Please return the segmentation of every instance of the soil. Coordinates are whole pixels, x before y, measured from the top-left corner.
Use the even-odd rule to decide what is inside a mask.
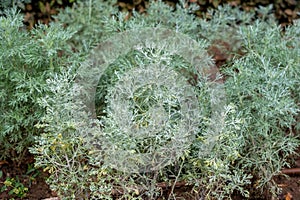
[[[275,177],[275,180],[278,185],[282,190],[282,195],[279,197],[283,200],[300,200],[300,152],[300,147],[299,147],[297,152],[298,156],[295,156],[291,158],[291,163],[293,163],[290,169],[282,169],[282,173],[286,175],[287,176],[281,176]]]
[[[4,185],[4,181],[9,177],[18,177],[20,183],[29,189],[26,196],[22,198],[18,197],[15,195],[9,195],[8,192],[12,190],[12,187],[8,188],[11,190],[3,191],[0,195],[0,199],[3,200],[13,199],[18,200],[18,199],[39,200],[59,200],[55,192],[51,191],[45,180],[49,176],[41,169],[35,169],[34,171],[30,171],[30,170],[34,163],[34,159],[32,155],[28,154],[20,165],[17,164],[11,161],[4,161],[0,162],[0,169],[3,173],[3,175],[0,179],[0,189]],[[288,176],[279,176],[274,178],[279,187],[282,188],[282,193],[278,196],[277,200],[300,200],[300,175],[299,171],[300,163],[300,157],[298,157],[293,167],[296,169],[296,173],[292,173]],[[174,192],[177,200],[192,200],[199,199],[199,196],[198,196],[192,192],[191,187],[187,186],[183,183],[179,182],[174,189]],[[167,199],[171,190],[171,187],[167,187],[162,183],[158,185],[162,188],[162,197],[157,199],[160,200]],[[256,200],[270,200],[269,195],[265,194],[265,195],[253,197],[249,199]],[[239,195],[233,195],[233,200],[241,200],[246,199]]]
[[[300,198],[300,179],[298,174],[298,176],[294,175],[294,176],[285,177],[278,178],[277,182],[278,184],[282,189],[282,195],[280,196],[282,200],[283,199],[288,200],[288,198],[295,200],[299,200]]]
[[[9,178],[14,178],[19,180],[13,184],[17,189],[17,184],[23,184],[24,187],[28,188],[28,192],[26,192],[26,196],[22,198],[18,197],[18,196],[13,194],[9,194],[10,191],[12,191],[13,187],[8,187],[8,189],[0,193],[0,200],[17,199],[39,200],[51,197],[56,196],[54,192],[51,191],[45,180],[49,176],[41,169],[33,169],[34,163],[34,159],[33,155],[27,154],[23,160],[22,163],[18,164],[11,161],[0,161],[0,170],[3,174],[0,180],[0,191],[3,186],[5,181]]]

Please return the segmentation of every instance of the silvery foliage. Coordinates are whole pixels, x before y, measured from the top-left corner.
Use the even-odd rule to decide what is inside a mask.
[[[229,198],[232,193],[237,191],[248,198],[249,192],[246,188],[251,182],[253,171],[259,174],[257,187],[273,188],[270,178],[279,173],[281,167],[287,164],[286,157],[295,151],[298,142],[292,137],[286,137],[283,132],[297,123],[295,119],[299,112],[296,107],[299,97],[299,83],[296,78],[299,74],[297,55],[299,55],[299,24],[287,30],[286,36],[280,37],[280,30],[274,27],[272,19],[265,23],[253,20],[253,13],[245,13],[226,7],[211,12],[211,20],[197,19],[191,14],[195,8],[186,8],[183,2],[173,13],[171,8],[161,2],[151,3],[146,16],[134,13],[132,18],[126,21],[126,14],[90,14],[93,7],[98,8],[103,4],[99,1],[87,6],[80,6],[73,10],[67,10],[68,14],[62,14],[58,17],[66,20],[74,30],[80,30],[72,43],[78,51],[91,53],[81,67],[77,75],[67,72],[48,81],[56,97],[40,99],[48,110],[42,125],[46,133],[38,139],[38,145],[31,150],[36,154],[37,165],[45,167],[51,174],[49,183],[62,197],[69,198],[87,197],[91,198],[112,199],[117,192],[119,199],[133,198],[141,199],[158,197],[159,191],[156,182],[165,180],[169,177],[176,177],[175,181],[183,180],[193,185],[198,194],[198,198],[213,198],[220,199]],[[142,47],[138,45],[130,51],[123,52],[122,40],[109,41],[109,38],[124,38],[125,34],[145,29],[161,28],[187,35],[201,47],[203,64],[211,65],[210,58],[204,51],[214,40],[224,39],[235,44],[234,48],[245,50],[246,57],[235,61],[233,65],[224,72],[229,78],[225,83],[226,99],[220,103],[220,97],[224,97],[223,89],[214,89],[220,85],[207,80],[205,67],[198,71],[191,61],[175,54],[176,45],[173,52],[164,47],[165,43],[145,43]],[[179,122],[187,119],[182,115],[181,108],[188,96],[197,97],[198,106],[190,117],[195,117],[199,122],[198,126],[182,126]],[[179,147],[181,153],[166,162],[163,146],[167,146],[173,138],[189,139],[189,145],[178,140],[177,146],[168,146],[172,148]],[[155,165],[143,164],[153,158],[155,162],[160,159],[161,166]],[[104,56],[99,59],[99,50],[111,48],[111,51],[104,51]],[[101,60],[108,64],[104,69],[90,66],[102,66]],[[107,60],[110,54],[117,55],[119,59]],[[90,32],[80,28],[87,25],[94,32]],[[142,35],[136,34],[136,40],[148,38]],[[193,134],[185,134],[190,127]],[[283,109],[276,110],[276,105],[281,105]],[[265,48],[261,48],[261,42],[265,42]],[[173,192],[168,198],[175,198]],[[263,75],[268,71],[268,78]],[[260,92],[266,92],[264,97]],[[91,46],[97,47],[92,51]],[[187,118],[189,122],[196,122]],[[275,46],[272,40],[277,41]],[[256,88],[263,89],[257,92]],[[199,78],[193,82],[194,77]]]

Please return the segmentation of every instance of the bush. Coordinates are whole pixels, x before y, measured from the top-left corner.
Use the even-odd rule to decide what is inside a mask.
[[[46,114],[38,125],[45,133],[36,139],[37,144],[30,151],[36,155],[36,165],[43,167],[51,174],[47,182],[64,199],[92,198],[105,199],[156,199],[161,193],[159,182],[171,185],[169,199],[177,198],[174,190],[176,183],[183,181],[192,187],[197,198],[218,199],[230,198],[233,193],[239,193],[245,197],[250,197],[250,185],[276,195],[278,191],[272,181],[273,176],[280,174],[281,168],[288,165],[287,157],[294,153],[299,142],[294,136],[293,129],[299,130],[299,83],[299,22],[282,33],[281,29],[276,26],[273,19],[263,15],[265,21],[253,19],[253,13],[244,13],[236,9],[225,7],[211,13],[211,19],[197,19],[192,14],[195,8],[181,4],[174,10],[161,2],[153,2],[147,11],[147,16],[136,13],[129,20],[124,13],[117,14],[112,9],[107,9],[112,12],[91,14],[95,7],[105,10],[110,6],[100,1],[95,1],[87,7],[84,3],[57,16],[73,30],[77,30],[69,45],[85,55],[90,52],[89,62],[83,62],[75,75],[76,64],[70,69],[63,69],[47,81],[51,95],[39,98],[40,106],[47,108]],[[195,41],[186,51],[197,52],[202,61],[199,66],[193,66],[193,59],[177,54],[181,48],[163,43],[152,46],[146,42],[147,38],[143,34],[137,35],[126,43],[118,33],[144,33],[149,27],[156,30],[174,29],[184,42],[187,35]],[[220,85],[220,76],[212,80],[204,66],[212,66],[212,60],[205,51],[219,40],[233,44],[230,62],[222,67],[222,71],[225,76],[225,83]],[[161,161],[161,167],[152,166],[152,170],[136,170],[129,167],[143,166],[143,158],[138,155],[156,154]],[[161,145],[168,145],[170,141],[175,141],[175,145],[169,147],[181,149],[183,153],[175,156],[172,162],[165,162]],[[186,119],[183,110],[183,99],[196,97],[187,111],[192,115],[184,122],[191,122],[191,126],[179,126]],[[130,45],[144,38],[146,48],[137,48],[127,52],[126,45]],[[94,93],[97,113],[90,113],[89,103],[93,104]],[[120,170],[120,161],[131,164]],[[90,48],[99,42],[103,42],[93,52]],[[187,137],[190,142],[188,146],[181,147]],[[107,59],[120,54],[114,62]],[[93,69],[93,65],[104,66],[106,61],[106,67]],[[140,131],[140,137],[131,134]],[[234,57],[240,50],[243,55]],[[91,77],[100,74],[99,80]],[[92,91],[96,81],[97,91]],[[111,35],[116,41],[107,40]],[[149,82],[148,76],[153,78],[154,82]],[[101,55],[96,54],[104,48]],[[225,86],[225,90],[217,89]]]
[[[5,159],[10,158],[17,162],[21,161],[22,157],[27,152],[27,148],[32,145],[34,141],[34,137],[39,135],[42,131],[36,128],[35,125],[45,113],[45,109],[38,104],[38,99],[46,95],[51,95],[46,80],[65,66],[70,63],[67,56],[70,51],[67,47],[66,42],[72,35],[71,31],[63,30],[62,26],[55,24],[49,27],[44,25],[39,25],[30,32],[25,31],[22,22],[22,16],[14,9],[5,12],[5,17],[0,17],[1,27],[0,37],[1,42],[0,57],[0,73],[1,79],[0,84],[1,92],[0,111],[1,109],[0,126],[0,159]],[[59,53],[63,54],[60,57]]]
[[[272,185],[272,179],[275,175],[279,174],[282,167],[288,165],[286,158],[297,148],[298,144],[295,137],[294,126],[299,132],[299,121],[296,120],[299,115],[299,75],[299,58],[295,55],[299,54],[299,48],[297,48],[299,35],[299,21],[285,32],[283,36],[280,28],[274,24],[269,25],[267,22],[256,22],[254,25],[240,29],[240,33],[243,37],[243,41],[246,54],[243,58],[237,60],[228,68],[224,70],[229,77],[226,82],[227,93],[230,98],[230,102],[234,103],[242,116],[246,119],[244,127],[240,130],[247,142],[245,145],[242,155],[247,158],[240,163],[240,167],[254,171],[257,178],[255,186],[260,187],[268,186]]]

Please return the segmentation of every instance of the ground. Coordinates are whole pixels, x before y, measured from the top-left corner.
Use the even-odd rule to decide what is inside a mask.
[[[5,162],[0,162],[0,169],[3,173],[3,175],[0,179],[0,188],[4,185],[4,181],[5,181],[7,177],[19,177],[19,182],[29,189],[25,198],[19,198],[15,195],[8,195],[8,191],[12,191],[12,187],[7,191],[3,191],[0,195],[0,199],[7,200],[12,198],[19,199],[40,200],[58,196],[51,190],[44,180],[47,178],[48,174],[41,169],[37,170],[32,170],[34,159],[32,155],[28,154],[22,163],[18,166],[9,161]],[[293,169],[298,169],[298,173],[288,175],[287,177],[281,176],[275,177],[276,182],[278,186],[282,188],[282,193],[278,196],[278,200],[300,200],[300,182],[299,169],[300,165],[295,164]],[[191,188],[179,183],[175,190],[174,190],[178,199],[183,199],[187,200],[191,199],[195,199],[191,194]],[[163,194],[164,197],[168,197],[168,191],[170,191],[170,188],[166,187],[161,183],[160,187],[164,190]],[[271,200],[267,195],[258,197],[258,196],[251,199],[262,200]],[[238,195],[233,196],[233,200],[243,200],[244,198]],[[300,157],[296,160],[300,163]]]
[[[42,169],[33,169],[34,164],[34,160],[33,155],[27,154],[22,163],[18,165],[18,164],[11,161],[4,161],[0,162],[0,170],[3,174],[1,179],[0,177],[0,199],[4,200],[13,198],[16,199],[24,199],[37,200],[44,199],[50,197],[57,196],[50,189],[48,185],[47,185],[45,181],[48,176]],[[8,180],[9,176],[15,179],[15,181],[11,181],[12,185],[2,192],[1,188],[5,185],[9,184],[4,182]],[[21,195],[23,190],[27,194],[23,198],[17,196],[16,193],[18,193]],[[8,193],[13,191],[14,187],[16,189],[15,194],[9,195]],[[24,188],[28,188],[27,193]]]

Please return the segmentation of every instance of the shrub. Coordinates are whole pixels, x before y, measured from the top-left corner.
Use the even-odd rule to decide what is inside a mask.
[[[35,125],[46,112],[37,102],[39,98],[47,94],[50,95],[46,80],[66,65],[69,61],[66,55],[70,52],[66,45],[66,41],[72,36],[72,32],[63,29],[61,25],[55,24],[49,27],[44,25],[38,26],[30,32],[25,31],[22,22],[22,16],[14,9],[5,12],[5,16],[0,18],[0,24],[1,28],[0,37],[1,42],[0,55],[0,73],[1,79],[0,83],[1,95],[0,108],[1,112],[0,123],[0,159],[5,159],[10,158],[19,163],[23,155],[27,152],[27,148],[32,145],[34,141],[34,137],[40,134],[42,130],[37,129]],[[64,52],[62,56],[59,56],[59,52]]]
[[[299,48],[296,47],[299,39],[299,20],[283,34],[280,27],[266,22],[257,22],[250,26],[240,29],[240,33],[243,37],[243,41],[246,54],[243,58],[237,60],[228,68],[224,70],[229,77],[226,82],[227,93],[230,98],[230,102],[234,103],[242,116],[246,119],[246,125],[240,130],[247,142],[243,150],[243,157],[247,158],[240,162],[240,168],[251,169],[258,178],[254,184],[259,188],[266,186],[275,185],[272,179],[274,176],[279,174],[282,167],[288,165],[286,158],[295,151],[298,145],[293,129],[297,126],[296,131],[299,131],[299,121],[296,120],[299,115],[299,75],[299,58],[295,55],[299,54]]]
[[[193,7],[186,8],[183,2],[174,10],[160,1],[151,3],[146,16],[136,13],[129,19],[122,13],[91,14],[92,8],[105,9],[108,4],[101,1],[95,1],[88,7],[81,4],[74,8],[61,13],[58,17],[78,33],[72,37],[70,45],[85,54],[91,52],[90,62],[82,62],[81,68],[75,73],[76,66],[63,70],[47,80],[51,95],[39,98],[40,105],[48,110],[38,126],[44,130],[44,134],[37,138],[37,143],[30,151],[36,155],[36,165],[43,167],[51,174],[47,182],[64,199],[84,198],[113,199],[154,199],[160,195],[161,189],[157,183],[164,182],[172,186],[168,199],[177,198],[174,189],[177,182],[183,181],[192,188],[198,198],[217,199],[230,198],[235,191],[246,197],[250,196],[249,185],[269,191],[274,195],[278,192],[272,181],[274,175],[280,174],[280,169],[287,164],[287,156],[294,153],[299,142],[293,135],[294,128],[299,129],[299,88],[299,28],[298,21],[284,33],[275,25],[273,18],[263,14],[265,21],[253,19],[252,13],[244,13],[227,6],[211,13],[211,19],[198,19],[193,16]],[[129,43],[122,41],[119,32],[129,33],[149,28],[172,29],[179,35],[183,33],[196,41],[200,49],[190,49],[200,53],[204,66],[212,66],[211,58],[204,51],[219,40],[225,40],[230,43],[234,43],[231,62],[221,68],[226,77],[224,85],[218,84],[219,78],[211,80],[206,71],[199,70],[183,56],[172,53],[178,50],[175,46],[173,52],[161,44],[145,48],[122,52]],[[190,87],[187,96],[197,96],[197,106],[188,111],[197,114],[195,118],[198,124],[187,127],[196,132],[190,135],[191,143],[170,163],[161,163],[163,167],[150,170],[119,170],[117,161],[114,165],[108,161],[114,157],[125,162],[131,159],[143,166],[143,159],[134,153],[156,153],[162,157],[158,147],[188,133],[178,125],[184,117],[179,99]],[[90,96],[95,79],[89,75],[101,74],[95,97],[97,118],[90,112],[87,102],[93,103],[93,98],[82,101]],[[109,61],[106,68],[93,69],[93,64],[102,66],[101,57],[120,53],[116,61]],[[145,129],[140,138],[131,136],[131,132]],[[148,80],[145,73],[152,77],[158,77],[154,83],[146,84]],[[153,126],[163,122],[166,117],[171,122],[165,126]],[[178,80],[178,83],[166,83],[164,87],[160,85],[164,80],[171,81]],[[111,36],[118,39],[110,43],[105,40]],[[99,42],[104,42],[94,50],[90,48]],[[241,49],[243,57],[233,57]],[[118,47],[114,49],[97,54],[100,50]],[[146,138],[149,129],[156,133]],[[136,40],[145,39],[142,35],[136,35]],[[215,90],[216,87],[225,87],[225,90]],[[177,148],[181,147],[181,141],[177,140]],[[226,98],[220,101],[226,93]],[[126,96],[127,91],[132,95]]]

